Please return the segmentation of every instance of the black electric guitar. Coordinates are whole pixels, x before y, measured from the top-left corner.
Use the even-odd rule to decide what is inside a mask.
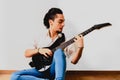
[[[43,55],[39,53],[35,55],[33,55],[32,60],[33,61],[28,64],[32,67],[34,67],[38,70],[41,70],[39,69],[46,67],[44,66],[48,66],[51,65],[52,61],[52,57],[46,57]],[[62,37],[58,38],[59,39],[54,42],[56,43],[53,43],[50,47],[46,47],[48,48],[54,53],[57,49],[61,48],[62,50],[74,42],[75,37],[74,37],[69,40],[65,42],[63,41],[65,41],[65,37],[63,33],[62,32]],[[95,25],[92,27],[77,35],[80,36],[80,35],[84,36],[93,31],[93,30],[100,29],[104,27],[112,25],[109,23],[101,23],[103,24],[99,24]]]

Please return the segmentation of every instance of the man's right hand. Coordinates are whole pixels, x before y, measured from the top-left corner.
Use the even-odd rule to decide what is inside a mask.
[[[47,57],[54,55],[53,54],[51,50],[47,48],[39,48],[38,50],[40,54],[42,54]]]

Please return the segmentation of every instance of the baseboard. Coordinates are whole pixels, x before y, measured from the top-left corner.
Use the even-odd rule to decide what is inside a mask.
[[[120,80],[120,71],[67,71],[66,73],[65,80]],[[2,76],[0,76],[0,79],[5,80],[9,80],[10,76],[13,72],[18,71],[16,70],[0,70],[0,74],[2,74]]]
[[[83,71],[85,70],[80,71],[76,71],[72,70],[73,71],[67,71],[67,74],[76,74],[85,75],[83,74],[88,75],[101,75],[99,74],[103,75],[108,74],[109,75],[120,74],[120,71],[111,70],[107,71],[109,70],[104,70],[98,71],[100,70],[91,71],[93,70],[89,70],[85,71],[87,70]]]
[[[67,71],[66,75],[65,80],[120,80],[120,71]]]
[[[89,74],[93,75],[106,74],[120,74],[120,73],[119,69],[118,71],[110,70],[109,71],[107,70],[108,71],[102,70],[104,71],[100,70],[102,71],[96,70],[95,71],[89,70],[85,71],[87,70],[78,71],[80,70],[76,71],[78,70],[70,70],[65,72],[68,74],[82,74],[80,75],[87,74],[85,75]],[[9,74],[14,72],[18,70],[0,70],[0,74]]]

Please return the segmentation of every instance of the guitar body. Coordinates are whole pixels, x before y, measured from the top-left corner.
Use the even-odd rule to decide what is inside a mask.
[[[38,53],[34,55],[33,54],[32,60],[33,61],[28,64],[32,67],[34,67],[38,70],[46,66],[51,64],[52,62],[52,57],[48,57],[48,58],[43,55],[39,53]]]
[[[39,53],[38,53],[32,56],[32,62],[31,62],[28,64],[32,67],[34,67],[38,70],[40,70],[40,69],[45,67],[46,66],[51,64],[52,62],[53,57],[48,56],[50,57],[45,57],[45,56]],[[61,44],[61,43],[65,41],[65,35],[63,33],[59,33],[61,34],[61,38],[60,36],[50,47],[45,47],[49,49],[54,53],[54,52],[56,49],[55,48]]]

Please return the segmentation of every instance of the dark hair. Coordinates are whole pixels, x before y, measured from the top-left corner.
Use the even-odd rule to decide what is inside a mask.
[[[57,13],[58,14],[63,14],[62,10],[58,8],[52,8],[50,9],[49,10],[46,14],[45,13],[44,20],[43,22],[47,29],[50,27],[49,24],[49,19],[55,20],[54,19]]]

